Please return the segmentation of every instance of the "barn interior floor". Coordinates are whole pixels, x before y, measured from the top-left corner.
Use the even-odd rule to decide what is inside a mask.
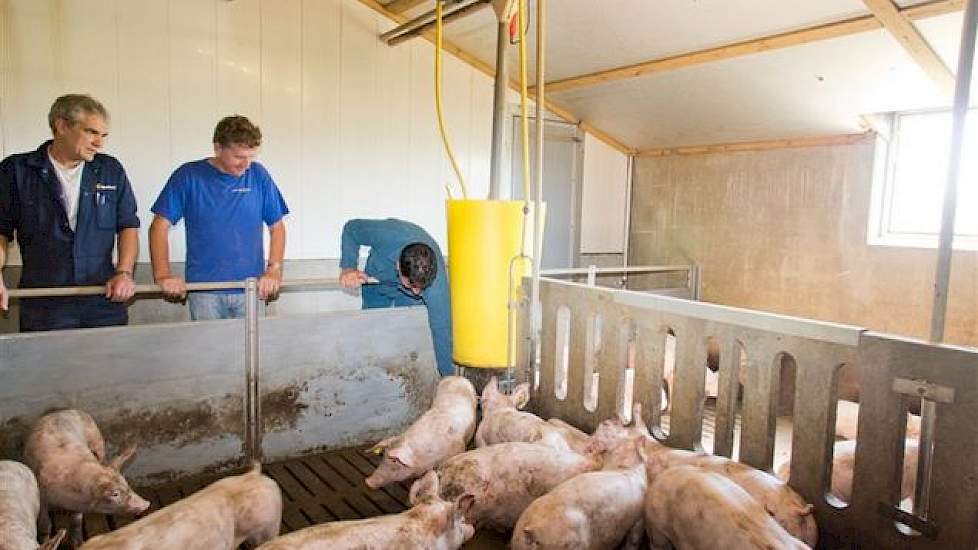
[[[372,472],[382,458],[364,450],[351,448],[263,465],[263,472],[276,480],[283,492],[282,534],[320,523],[338,520],[359,519],[400,512],[410,507],[408,496],[411,482],[396,483],[379,490],[371,490],[364,484],[364,478]],[[151,502],[151,512],[189,495],[221,477],[212,475],[188,477],[163,485],[136,488],[136,492]],[[133,519],[91,514],[85,517],[84,530],[86,539],[126,525]],[[462,548],[484,550],[506,548],[509,538],[491,531],[481,531]],[[56,517],[56,524],[66,527],[66,518]]]
[[[410,482],[395,483],[379,490],[371,490],[364,484],[364,478],[369,475],[382,458],[361,448],[348,448],[264,465],[262,471],[277,481],[283,493],[282,534],[320,523],[339,520],[360,519],[381,515],[401,512],[410,506],[408,499]],[[150,512],[170,504],[191,494],[221,477],[216,475],[204,475],[187,477],[168,484],[136,488],[136,492],[151,502]],[[134,520],[128,518],[92,514],[85,516],[84,531],[86,539],[123,526]],[[508,547],[508,536],[488,530],[480,530],[463,548],[470,550],[488,550]],[[775,464],[779,463],[779,457],[790,454],[791,423],[789,418],[778,418]],[[710,402],[704,409],[703,444],[705,450],[712,451],[715,414]],[[662,428],[668,432],[669,415],[662,415]],[[66,526],[66,518],[55,517],[56,526]],[[739,416],[735,433],[735,442],[739,441]]]

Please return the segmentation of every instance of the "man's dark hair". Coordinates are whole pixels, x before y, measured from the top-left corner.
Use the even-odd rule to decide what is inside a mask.
[[[215,129],[213,137],[213,142],[225,147],[229,147],[233,145],[240,145],[251,148],[261,146],[262,136],[260,129],[249,121],[246,117],[239,115],[233,115],[226,117],[219,121]]]
[[[401,275],[407,278],[412,287],[424,289],[431,285],[437,274],[437,258],[432,248],[424,243],[413,243],[406,246],[401,252],[398,264]]]

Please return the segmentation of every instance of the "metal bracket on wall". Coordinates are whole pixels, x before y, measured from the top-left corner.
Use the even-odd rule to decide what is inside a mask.
[[[936,539],[939,529],[933,522],[927,519],[921,518],[898,507],[882,502],[878,502],[878,513],[886,518],[903,524],[931,539]]]
[[[925,380],[896,378],[893,382],[893,390],[894,392],[932,401],[949,404],[953,403],[955,391],[953,388],[938,385],[930,383]]]
[[[933,464],[934,436],[936,426],[937,402],[949,404],[954,402],[954,388],[931,383],[926,380],[897,378],[893,382],[893,392],[920,399],[921,407],[920,421],[921,427],[919,436],[916,481],[912,514],[892,505],[881,503],[881,513],[906,525],[929,538],[936,538],[938,529],[927,517],[929,506],[931,477]]]

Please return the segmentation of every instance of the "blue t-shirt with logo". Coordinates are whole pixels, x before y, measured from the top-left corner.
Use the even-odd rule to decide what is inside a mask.
[[[173,173],[151,209],[153,213],[165,217],[173,226],[185,218],[187,251],[185,278],[189,282],[235,281],[262,275],[264,271],[263,224],[271,226],[279,221],[289,210],[280,192],[266,169],[258,162],[251,163],[248,169],[239,177],[223,173],[205,159],[184,164]]]

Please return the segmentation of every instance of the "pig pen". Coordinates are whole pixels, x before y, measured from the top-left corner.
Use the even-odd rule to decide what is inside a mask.
[[[850,327],[545,278],[540,282],[543,317],[539,368],[529,368],[529,345],[521,346],[516,376],[534,381],[531,408],[543,417],[559,417],[589,431],[601,420],[617,414],[628,416],[632,401],[640,401],[655,435],[676,448],[707,448],[767,471],[773,466],[777,439],[792,441],[792,485],[815,505],[824,547],[907,548],[974,548],[976,539],[978,465],[974,459],[977,352],[915,342]],[[265,471],[279,482],[285,500],[283,531],[334,519],[353,519],[404,510],[409,484],[396,484],[374,492],[362,483],[379,459],[365,450],[378,439],[400,432],[428,407],[437,379],[425,310],[409,309],[328,312],[248,320],[181,323],[0,336],[0,452],[4,458],[19,458],[24,436],[34,420],[50,408],[77,407],[91,412],[101,427],[112,452],[130,441],[141,446],[127,474],[155,507],[166,505],[260,457]],[[920,397],[938,401],[929,504],[924,518],[897,508],[905,412]],[[863,383],[853,499],[847,504],[828,497],[838,372],[844,364],[859,370]],[[787,354],[796,366],[793,427],[777,417],[780,366]],[[666,337],[671,334],[676,344],[671,414],[661,414],[659,404]],[[720,347],[719,396],[714,404],[703,405],[707,344]],[[127,520],[91,515],[84,522],[88,536],[118,527]],[[482,530],[465,548],[505,548],[505,538]],[[737,384],[739,367],[747,369],[742,398]],[[898,523],[914,526],[919,534],[908,534]],[[527,327],[524,299],[520,326]]]
[[[784,448],[790,440],[791,486],[815,507],[823,547],[900,548],[974,548],[978,542],[978,447],[978,350],[930,344],[853,327],[643,293],[545,279],[541,281],[542,332],[538,367],[522,375],[534,382],[530,408],[542,417],[559,417],[589,432],[603,419],[618,415],[628,417],[632,402],[640,402],[653,435],[671,447],[686,449],[707,449],[763,470],[772,471],[779,440]],[[932,454],[919,460],[930,475],[926,502],[917,515],[899,507],[907,410],[918,408],[923,398],[937,404]],[[851,502],[843,502],[829,495],[837,402],[844,367],[860,379],[858,431]],[[668,339],[675,339],[675,373],[668,419],[659,410]],[[719,392],[714,405],[703,406],[707,356],[709,348],[719,349]],[[782,364],[794,365],[792,421],[778,417]],[[526,346],[519,364],[529,364]],[[529,341],[528,324],[523,324],[523,338]]]

